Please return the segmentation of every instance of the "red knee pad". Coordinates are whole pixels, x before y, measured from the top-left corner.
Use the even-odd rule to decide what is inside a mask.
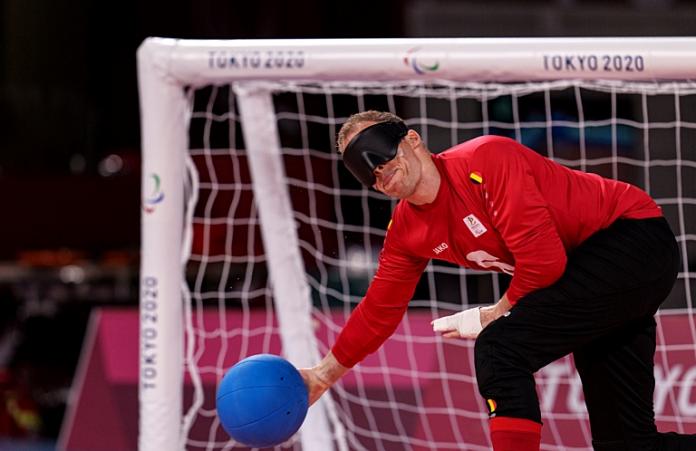
[[[534,421],[520,418],[504,417],[495,417],[490,420],[491,439],[494,451],[540,451],[541,429],[542,425]]]

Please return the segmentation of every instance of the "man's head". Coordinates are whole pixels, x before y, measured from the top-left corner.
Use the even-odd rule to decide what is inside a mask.
[[[413,193],[420,178],[422,165],[420,160],[424,155],[429,161],[429,155],[416,131],[408,129],[402,120],[391,112],[367,111],[351,116],[343,125],[338,135],[338,147],[343,156],[344,163],[354,176],[366,186],[370,186],[392,197],[407,198]]]
[[[370,125],[383,122],[403,123],[403,120],[399,117],[389,112],[384,112],[373,110],[353,114],[342,126],[338,134],[337,145],[341,154],[352,137],[363,129]]]

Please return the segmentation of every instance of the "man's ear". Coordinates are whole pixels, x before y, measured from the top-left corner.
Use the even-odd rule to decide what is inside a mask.
[[[409,129],[405,138],[408,141],[412,148],[415,148],[419,146],[422,142],[422,140],[419,134],[415,130],[411,129]]]

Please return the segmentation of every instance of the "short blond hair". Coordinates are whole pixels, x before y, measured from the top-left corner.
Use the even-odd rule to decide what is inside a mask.
[[[401,118],[390,112],[386,112],[374,110],[369,110],[351,115],[348,119],[342,126],[338,133],[337,140],[337,146],[339,151],[342,153],[348,143],[346,139],[348,135],[352,133],[356,129],[359,124],[366,122],[372,122],[376,123],[387,122],[402,122]]]

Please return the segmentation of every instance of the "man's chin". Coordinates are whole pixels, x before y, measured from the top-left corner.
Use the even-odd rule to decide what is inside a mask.
[[[378,190],[378,191],[387,196],[391,198],[397,199],[401,198],[398,194],[398,193],[391,192],[380,190]]]
[[[385,192],[384,194],[391,198],[396,199],[405,199],[409,197],[411,193],[406,193],[402,191],[398,192],[391,192],[387,193]]]

